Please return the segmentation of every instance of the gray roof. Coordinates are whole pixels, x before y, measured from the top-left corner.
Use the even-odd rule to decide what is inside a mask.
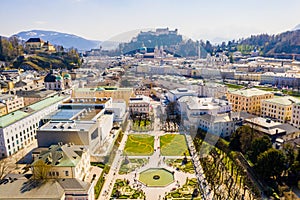
[[[237,90],[230,92],[229,93],[242,96],[249,97],[264,95],[268,94],[272,94],[271,92],[260,90],[256,88],[249,88],[251,89]]]
[[[91,186],[92,185],[88,183],[75,178],[71,178],[69,179],[58,179],[58,181],[61,186],[66,192],[71,191],[83,191],[87,193],[89,189]]]
[[[295,126],[293,126],[289,124],[286,123],[282,124],[279,125],[273,127],[275,128],[279,128],[282,129],[286,131],[286,134],[292,134],[290,133],[300,132],[300,131],[299,129],[294,127]]]
[[[57,94],[57,92],[50,90],[41,90],[39,91],[35,90],[32,90],[28,91],[16,91],[17,96],[23,97],[38,98],[45,98],[51,95],[53,95]]]
[[[33,42],[42,42],[44,41],[40,38],[31,38],[27,40],[26,43]]]
[[[15,180],[12,182],[9,181],[8,183],[0,185],[0,199],[6,200],[10,199],[27,200],[35,199],[44,200],[59,200],[63,198],[65,193],[61,185],[56,181],[55,180],[39,181],[27,179],[23,178],[25,179],[19,179]]]

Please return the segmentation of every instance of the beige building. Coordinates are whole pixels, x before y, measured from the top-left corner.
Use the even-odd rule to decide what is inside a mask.
[[[261,74],[250,73],[244,74],[240,73],[236,73],[235,75],[234,73],[234,78],[235,80],[246,81],[255,81],[260,82],[261,80]]]
[[[261,116],[266,117],[268,117],[274,119],[279,122],[284,123],[291,120],[292,115],[292,111],[293,103],[298,102],[300,101],[290,96],[285,96],[287,97],[281,97],[277,98],[267,99],[261,101]]]
[[[227,93],[227,97],[228,101],[232,104],[232,110],[236,112],[243,111],[245,111],[251,114],[261,115],[261,100],[268,99],[270,99],[274,97],[273,93],[261,90],[255,88],[251,88],[251,89],[240,90],[232,91]]]
[[[300,104],[299,102],[295,104],[293,104],[292,109],[291,123],[294,127],[299,128],[300,128]]]
[[[24,102],[23,97],[20,97],[12,95],[3,95],[1,96],[0,97],[0,103],[5,104],[6,106],[7,113],[9,113],[22,108],[24,107]]]
[[[57,92],[49,90],[42,91],[31,90],[33,91],[18,91],[16,92],[17,96],[23,97],[24,102],[24,106],[27,106],[35,103],[47,98],[51,96],[53,96],[57,94]]]
[[[131,96],[134,96],[134,93],[133,88],[126,88],[108,87],[100,87],[96,88],[76,88],[72,93],[72,97],[75,98],[95,98],[110,97],[115,100],[120,99],[126,100],[125,101],[127,105]]]
[[[149,114],[150,110],[150,98],[146,96],[136,96],[138,97],[134,97],[130,98],[129,105],[129,109],[130,113],[135,114]]]
[[[31,38],[27,41],[26,42],[26,48],[31,51],[35,51],[48,52],[54,52],[56,51],[54,46],[47,41],[47,42],[44,41],[40,38]]]
[[[0,104],[0,116],[2,116],[6,114],[7,114],[7,109],[5,104],[1,103]]]
[[[150,96],[151,92],[151,90],[150,89],[146,87],[141,87],[143,88],[136,88],[134,92],[136,94],[134,95],[139,95]]]
[[[82,180],[88,175],[90,167],[90,156],[88,148],[83,146],[68,144],[63,145],[53,145],[48,148],[38,148],[32,152],[33,159],[32,168],[33,174],[35,174],[35,170],[39,170],[35,164],[40,160],[47,164],[51,166],[47,174],[47,178],[74,178]]]

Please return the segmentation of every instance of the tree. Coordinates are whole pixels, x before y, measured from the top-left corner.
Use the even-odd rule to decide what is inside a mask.
[[[256,163],[257,159],[257,157],[259,154],[264,152],[272,147],[272,143],[269,137],[265,135],[265,136],[257,138],[254,139],[251,143],[251,145],[249,151],[247,151],[247,155],[252,162]]]
[[[233,55],[231,54],[229,57],[230,63],[234,63]]]
[[[287,168],[288,168],[294,163],[295,159],[296,155],[295,157],[295,152],[293,146],[289,143],[285,143],[287,144],[284,144],[282,149],[284,154],[286,157],[287,164]]]
[[[277,179],[281,175],[285,168],[285,157],[282,151],[271,148],[271,149],[268,150],[260,154],[259,155],[257,159],[257,163],[255,166],[256,171],[264,178],[269,178],[274,177]]]
[[[34,179],[40,179],[38,180],[46,179],[50,170],[52,167],[53,166],[46,164],[43,160],[39,160],[35,162],[32,167],[33,169],[33,175]]]
[[[247,152],[250,147],[252,139],[253,139],[254,135],[254,133],[250,126],[246,125],[241,127],[240,127],[232,134],[229,145],[231,149],[236,151],[240,151],[244,153]]]

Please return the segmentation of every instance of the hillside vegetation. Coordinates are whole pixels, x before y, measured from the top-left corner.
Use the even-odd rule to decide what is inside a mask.
[[[53,53],[44,53],[26,54],[26,50],[19,40],[15,37],[8,38],[0,37],[0,61],[4,61],[7,65],[7,67],[12,68],[19,68],[27,70],[32,69],[40,71],[41,70],[48,70],[51,68],[55,69],[56,68],[61,68],[68,69],[79,68],[81,65],[81,60],[79,55],[76,49],[70,49],[66,51]]]

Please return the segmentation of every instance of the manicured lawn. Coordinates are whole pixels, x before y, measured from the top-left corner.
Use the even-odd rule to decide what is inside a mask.
[[[123,160],[119,173],[120,174],[126,174],[131,172],[134,171],[134,170],[139,168],[148,163],[148,159],[144,158],[145,159],[127,159]]]
[[[157,168],[159,169],[151,168],[145,171],[141,172],[139,176],[139,180],[145,184],[150,187],[155,187],[166,186],[174,182],[174,176],[170,171],[163,169]]]
[[[236,89],[240,89],[245,87],[241,85],[232,84],[226,83],[225,85],[229,88]]]
[[[160,142],[161,154],[164,156],[184,156],[184,154],[189,155],[189,153],[185,138],[185,136],[184,135],[174,134],[167,134],[160,137]]]
[[[124,155],[133,156],[148,156],[153,154],[154,150],[154,137],[149,135],[143,134],[131,134],[133,135],[129,135],[126,143],[124,151]]]

